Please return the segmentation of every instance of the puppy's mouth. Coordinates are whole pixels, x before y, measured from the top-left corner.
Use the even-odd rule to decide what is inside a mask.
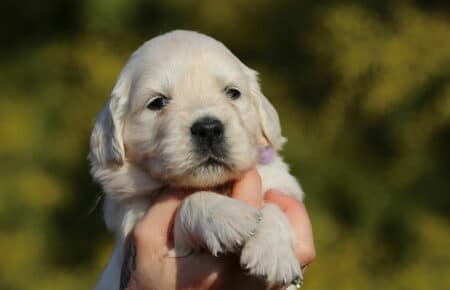
[[[211,155],[204,158],[197,167],[200,168],[221,168],[226,169],[231,171],[232,169],[230,165],[228,163],[225,158],[220,158],[213,155]]]

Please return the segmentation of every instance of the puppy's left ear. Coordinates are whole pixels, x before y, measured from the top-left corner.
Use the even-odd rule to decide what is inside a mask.
[[[273,106],[267,98],[263,94],[260,87],[258,79],[258,73],[255,71],[246,67],[245,68],[246,73],[250,81],[250,88],[254,103],[256,107],[259,118],[261,128],[264,139],[267,143],[263,145],[272,146],[275,150],[279,150],[285,142],[287,140],[281,134],[281,129],[280,122],[278,114]]]
[[[126,80],[126,71],[121,73],[117,82],[113,90],[110,98],[99,114],[96,121],[91,138],[91,150],[89,155],[89,159],[94,167],[98,166],[103,167],[110,165],[108,164],[122,165],[124,161],[125,153],[122,135],[124,117],[127,103],[129,87]]]

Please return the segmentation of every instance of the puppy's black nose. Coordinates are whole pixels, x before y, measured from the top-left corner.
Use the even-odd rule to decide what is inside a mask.
[[[223,141],[224,137],[224,127],[221,121],[215,118],[211,117],[204,117],[194,122],[190,129],[192,135],[198,142],[206,144],[212,146]]]

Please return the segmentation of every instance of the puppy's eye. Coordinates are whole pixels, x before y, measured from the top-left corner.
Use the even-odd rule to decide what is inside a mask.
[[[158,111],[162,109],[169,103],[169,99],[166,97],[162,95],[157,95],[157,96],[151,99],[147,104],[147,108],[154,111]]]
[[[226,87],[224,91],[227,96],[231,99],[234,100],[238,99],[241,95],[241,93],[237,88],[233,87]]]

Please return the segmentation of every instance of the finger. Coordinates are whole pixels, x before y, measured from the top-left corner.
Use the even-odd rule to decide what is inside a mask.
[[[294,238],[294,249],[297,257],[301,265],[304,266],[310,264],[314,259],[315,255],[315,251],[312,227],[306,208],[303,203],[299,202],[294,198],[281,193],[275,190],[269,190],[265,196],[265,201],[278,205],[287,216],[289,221],[293,228]]]
[[[178,207],[185,195],[180,193],[174,193],[172,194],[165,194],[156,200],[141,220],[137,224],[134,231],[134,238],[136,246],[140,251],[143,251],[157,248],[163,250],[171,248],[174,218]]]
[[[249,171],[243,174],[240,179],[235,182],[232,190],[231,197],[238,199],[248,204],[258,208],[262,207],[262,183],[261,178],[259,174],[255,168],[254,168]]]

